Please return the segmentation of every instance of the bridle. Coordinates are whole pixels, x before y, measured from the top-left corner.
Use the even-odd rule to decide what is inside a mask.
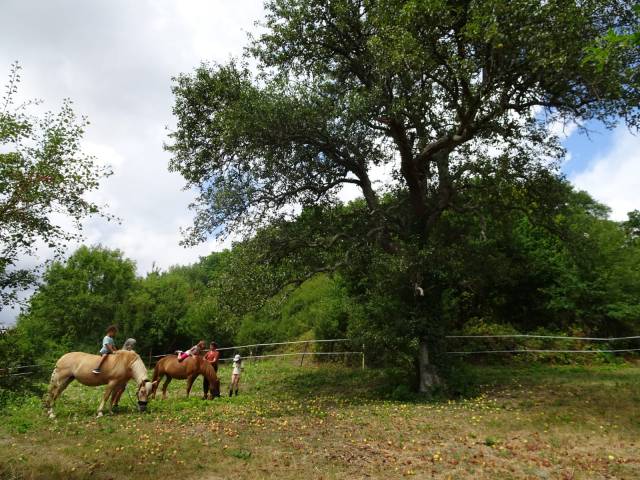
[[[147,405],[148,404],[148,400],[144,400],[144,401],[139,399],[139,392],[141,387],[145,387],[146,390],[146,384],[150,382],[147,378],[140,383],[140,384],[138,388],[137,396],[138,400],[138,405],[143,412]]]

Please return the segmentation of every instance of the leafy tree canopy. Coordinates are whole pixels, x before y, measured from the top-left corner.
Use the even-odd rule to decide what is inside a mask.
[[[428,232],[475,172],[477,158],[500,152],[515,160],[526,153],[531,158],[559,155],[545,128],[552,121],[582,121],[595,118],[612,125],[620,116],[631,126],[638,126],[640,97],[636,81],[639,50],[623,44],[610,52],[606,70],[589,60],[589,51],[610,29],[625,30],[637,24],[637,16],[629,2],[608,0],[573,3],[530,1],[358,1],[274,0],[267,4],[266,32],[254,42],[247,55],[258,63],[258,75],[236,60],[224,65],[202,65],[193,74],[179,75],[174,86],[178,126],[167,148],[173,155],[170,166],[201,192],[194,206],[198,215],[186,242],[198,242],[209,234],[262,225],[278,217],[295,215],[298,206],[334,201],[338,186],[355,183],[361,189],[374,223],[388,228],[372,178],[372,169],[389,164],[395,178],[383,187],[396,186],[407,191],[407,211],[415,218],[418,233]],[[384,242],[383,229],[377,237]]]
[[[20,79],[18,64],[14,64],[5,93],[0,104],[0,307],[15,301],[17,292],[36,281],[33,271],[15,268],[19,258],[32,254],[39,242],[59,253],[67,242],[80,238],[81,220],[89,215],[101,213],[98,205],[86,199],[84,194],[98,188],[100,179],[110,174],[110,170],[97,164],[93,158],[82,153],[81,140],[88,122],[85,118],[78,119],[73,111],[71,101],[65,100],[59,113],[48,112],[39,117],[29,112],[37,102],[16,105],[15,97]],[[63,217],[72,220],[76,230],[66,229],[58,220]]]
[[[95,349],[103,335],[107,326],[116,322],[120,311],[124,306],[135,280],[135,265],[131,260],[124,258],[122,252],[98,247],[81,247],[64,262],[56,261],[49,265],[43,276],[43,284],[30,300],[28,310],[19,317],[17,326],[32,342],[34,347],[47,352],[58,352],[69,347]]]
[[[180,172],[199,195],[194,203],[197,218],[185,241],[195,244],[213,233],[249,232],[268,224],[277,228],[263,233],[280,261],[271,278],[283,285],[295,265],[324,263],[315,272],[360,265],[358,287],[384,284],[386,303],[407,320],[399,337],[428,338],[441,331],[447,314],[445,298],[455,290],[461,270],[456,262],[474,251],[454,247],[471,245],[465,237],[480,207],[472,201],[484,197],[500,206],[502,197],[536,215],[561,205],[552,163],[564,153],[548,128],[551,122],[598,120],[612,127],[621,117],[631,129],[639,127],[640,115],[637,70],[640,51],[629,41],[607,50],[606,69],[592,53],[611,29],[622,34],[637,28],[637,12],[627,0],[575,2],[516,0],[467,1],[355,0],[272,0],[267,3],[266,31],[247,50],[247,62],[232,61],[224,65],[204,65],[175,79],[177,130],[170,136],[171,169]],[[294,222],[277,231],[286,221],[324,206],[337,206],[337,191],[347,183],[360,187],[364,203],[331,217],[320,215],[312,235]],[[373,172],[377,169],[391,171],[391,177],[375,186]],[[453,219],[454,213],[467,213],[465,228]],[[415,302],[414,291],[424,292],[424,302]],[[489,193],[479,196],[474,193],[480,184]],[[342,256],[336,259],[334,245],[342,246]],[[248,61],[257,64],[255,75]]]

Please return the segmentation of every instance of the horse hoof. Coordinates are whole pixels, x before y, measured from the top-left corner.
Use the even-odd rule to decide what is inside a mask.
[[[103,416],[103,412],[98,412],[97,417],[98,418],[102,417]]]

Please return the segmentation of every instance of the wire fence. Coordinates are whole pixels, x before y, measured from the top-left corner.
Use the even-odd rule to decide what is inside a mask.
[[[362,368],[365,366],[365,346],[359,351],[315,352],[307,350],[309,345],[330,342],[334,343],[351,342],[352,340],[344,338],[334,339],[306,340],[283,342],[278,342],[222,347],[216,350],[221,351],[236,351],[266,347],[305,344],[305,352],[295,352],[254,355],[252,350],[249,355],[241,357],[245,360],[282,357],[301,356],[303,361],[307,356],[339,356],[360,355]],[[640,348],[598,349],[549,349],[520,347],[516,348],[475,350],[455,350],[445,352],[452,355],[508,354],[519,354],[534,353],[539,354],[550,353],[574,354],[623,353],[640,352]],[[529,339],[579,341],[594,342],[612,342],[638,340],[640,336],[612,337],[577,337],[546,335],[522,334],[501,334],[499,335],[449,335],[444,338],[451,339],[474,339],[478,340],[487,339]],[[0,378],[6,377],[25,376],[33,374],[43,367],[52,367],[53,364],[39,364],[13,366],[8,368],[0,369]],[[150,355],[147,356],[150,368],[161,358],[171,354]],[[218,362],[225,362],[232,361],[232,358],[221,358]],[[21,371],[30,369],[31,371]]]
[[[600,350],[577,350],[533,349],[525,349],[503,350],[491,350],[469,351],[446,351],[447,354],[469,355],[472,354],[488,354],[511,353],[612,353],[633,352],[640,351],[640,348],[636,349],[622,349]]]
[[[618,337],[575,337],[561,336],[543,335],[521,334],[505,334],[501,335],[454,335],[446,336],[447,339],[457,339],[455,338],[467,339],[502,338],[526,338],[549,339],[555,339],[579,341],[603,341],[607,342],[627,340],[640,339],[640,336]]]
[[[308,344],[332,342],[333,343],[346,342],[351,340],[342,338],[340,339],[331,339],[309,340],[282,342],[264,343],[225,347],[217,348],[218,351],[240,350],[250,348],[255,348],[269,346],[278,346],[294,344]],[[151,355],[150,358],[160,358],[174,353],[169,353],[167,354]]]
[[[527,348],[527,346],[519,348],[491,349],[477,350],[446,351],[447,354],[460,355],[491,354],[503,354],[512,353],[516,354],[529,353],[546,353],[553,354],[560,353],[564,354],[583,353],[627,353],[640,351],[640,348],[598,349],[573,349],[551,348],[546,349],[542,348]],[[590,342],[605,342],[610,343],[622,341],[628,341],[640,339],[640,336],[610,337],[576,337],[549,335],[521,334],[498,334],[494,335],[454,335],[446,336],[447,339],[464,339],[468,340],[479,339],[528,339],[573,341]]]
[[[329,342],[333,343],[348,342],[352,340],[341,337],[340,339],[331,339],[309,340],[283,342],[267,343],[247,345],[237,346],[218,348],[218,351],[232,350],[236,350],[266,346],[286,345],[291,344],[305,344],[324,343]]]
[[[237,351],[250,348],[268,347],[277,346],[303,344],[305,345],[305,352],[300,352],[273,354],[242,356],[243,360],[295,356],[302,356],[302,360],[307,357],[312,356],[339,356],[360,355],[362,358],[361,364],[363,369],[365,364],[364,349],[360,351],[315,352],[311,351],[307,351],[308,345],[319,343],[338,343],[351,341],[349,339],[342,338],[338,339],[325,339],[267,343],[235,346],[217,348],[218,351]],[[37,370],[43,367],[53,368],[53,364],[46,364],[40,363],[38,364],[14,366],[2,369],[0,369],[0,378],[31,375],[37,373]],[[157,362],[162,358],[173,353],[165,353],[167,354],[151,355],[146,356],[149,360],[149,368],[153,368]],[[222,358],[218,360],[220,363],[234,360],[231,358]],[[32,371],[15,373],[14,372],[31,368]],[[142,354],[140,356],[144,358]]]

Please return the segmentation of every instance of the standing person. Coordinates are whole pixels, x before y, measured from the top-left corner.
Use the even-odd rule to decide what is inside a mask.
[[[242,360],[240,354],[235,354],[233,361],[233,368],[230,388],[229,393],[229,397],[233,396],[234,388],[236,396],[238,395],[238,388],[240,377],[241,372],[243,368],[242,367]]]
[[[109,354],[113,354],[117,350],[115,346],[114,338],[117,333],[117,328],[114,324],[108,327],[108,328],[102,342],[102,347],[99,353],[101,354],[101,359],[99,365],[91,371],[95,374],[101,374],[101,367]]]
[[[210,344],[210,350],[205,354],[204,359],[211,364],[217,375],[218,369],[218,362],[220,353],[217,349],[217,345],[213,340]],[[203,379],[203,388],[204,398],[206,399],[208,395],[209,388],[209,384],[208,380],[205,375]],[[220,397],[220,383],[219,379],[216,379],[216,385],[213,386],[213,397]]]
[[[121,397],[124,392],[126,388],[126,383],[121,386],[115,388],[118,388],[113,395],[113,399],[112,402],[113,408],[117,408]],[[128,338],[123,345],[122,350],[129,351],[133,351],[135,347],[136,341],[134,338]]]

